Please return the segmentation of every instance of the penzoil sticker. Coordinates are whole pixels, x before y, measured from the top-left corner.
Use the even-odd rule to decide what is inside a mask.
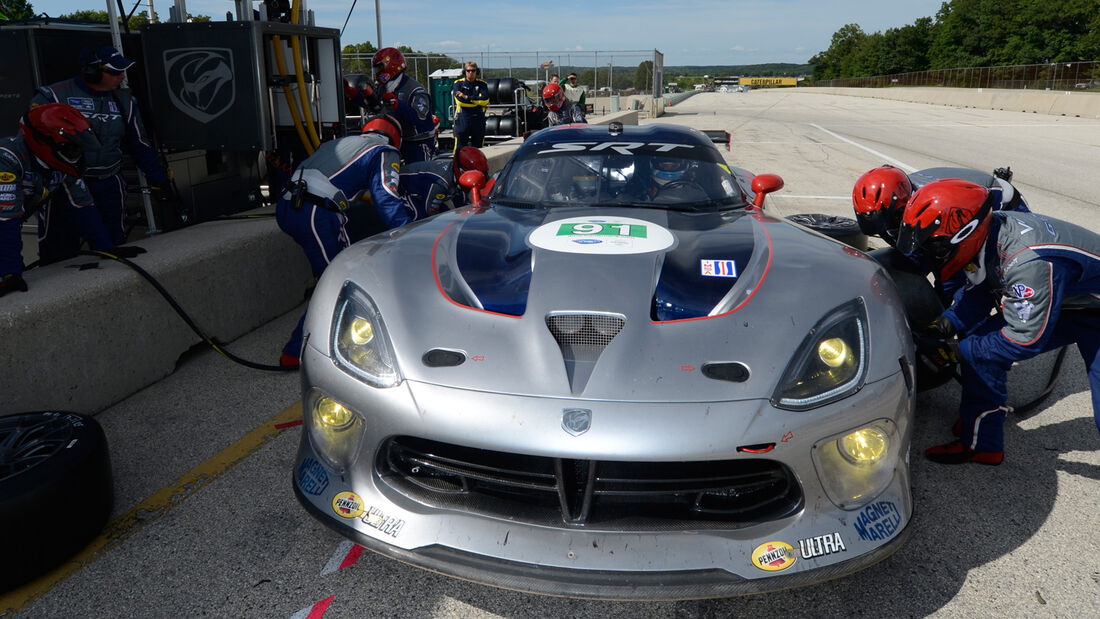
[[[769,541],[758,546],[752,553],[752,561],[754,566],[765,571],[782,571],[795,563],[796,557],[794,549],[791,545],[781,541]]]
[[[341,517],[350,519],[357,518],[363,513],[364,505],[362,500],[359,496],[352,492],[345,491],[339,493],[333,498],[332,505],[334,512]]]

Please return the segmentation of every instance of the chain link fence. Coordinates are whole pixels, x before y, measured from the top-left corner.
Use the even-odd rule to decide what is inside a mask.
[[[898,86],[913,86],[1056,90],[1085,90],[1100,91],[1100,62],[1091,61],[1087,62],[1066,62],[1008,66],[960,68],[924,71],[869,77],[858,77],[828,80],[803,81],[802,86],[855,87],[880,88]]]
[[[481,69],[483,78],[513,77],[534,86],[547,82],[555,74],[563,79],[572,72],[578,74],[578,84],[586,87],[590,97],[613,94],[650,94],[659,98],[663,89],[663,54],[656,49],[646,50],[613,50],[546,52],[507,52],[503,51],[457,52],[446,55],[436,54],[418,55],[406,54],[407,73],[423,84],[428,85],[428,75],[437,70],[460,68],[464,62],[475,61]],[[343,74],[370,74],[372,54],[352,54],[342,55]]]

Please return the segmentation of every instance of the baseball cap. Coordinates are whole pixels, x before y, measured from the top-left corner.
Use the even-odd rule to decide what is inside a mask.
[[[136,63],[132,60],[124,57],[120,51],[112,46],[103,46],[95,50],[85,47],[80,56],[80,62],[82,66],[93,64],[97,64],[109,69],[117,71],[125,71]]]

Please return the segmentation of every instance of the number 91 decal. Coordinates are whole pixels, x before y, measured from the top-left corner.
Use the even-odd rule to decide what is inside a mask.
[[[580,217],[559,220],[544,224],[532,231],[528,239],[529,244],[538,248],[558,252],[597,255],[618,255],[644,253],[666,250],[675,243],[675,238],[669,230],[656,224],[638,219],[618,217]]]

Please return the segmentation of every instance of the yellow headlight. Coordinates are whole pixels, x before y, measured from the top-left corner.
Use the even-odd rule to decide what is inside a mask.
[[[314,411],[315,417],[321,425],[329,429],[336,430],[348,427],[354,419],[354,414],[348,409],[342,405],[331,399],[326,397],[322,397],[317,400]]]
[[[374,336],[374,331],[372,323],[368,320],[360,317],[356,317],[351,322],[349,326],[349,336],[352,342],[357,345],[363,345],[370,342]]]
[[[838,442],[839,451],[845,458],[854,464],[873,464],[885,456],[888,446],[888,438],[880,429],[869,427],[853,432],[841,438]]]
[[[849,361],[851,357],[848,345],[842,338],[831,338],[823,341],[818,345],[818,354],[821,361],[830,367],[835,368],[840,367]]]

